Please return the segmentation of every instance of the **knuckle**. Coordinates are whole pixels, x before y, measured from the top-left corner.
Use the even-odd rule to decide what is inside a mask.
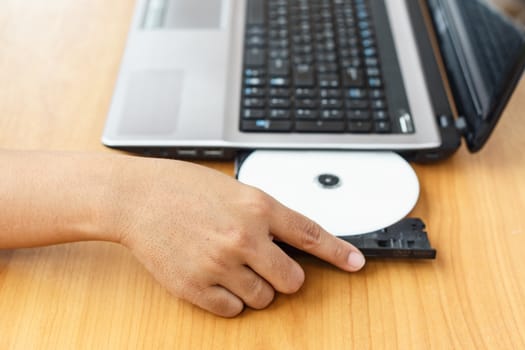
[[[177,284],[174,288],[168,288],[169,291],[176,296],[184,299],[190,302],[195,303],[196,298],[198,297],[202,290],[200,283],[195,279],[186,274],[181,274],[179,280]]]
[[[347,258],[349,253],[348,251],[342,243],[343,242],[337,242],[334,247],[332,256],[334,261],[346,261]]]
[[[184,284],[182,289],[177,292],[179,293],[173,293],[177,296],[191,303],[196,305],[200,305],[202,300],[204,299],[205,289],[200,285],[196,283],[190,284]]]
[[[244,307],[243,303],[236,299],[224,297],[224,295],[212,292],[212,287],[210,287],[200,291],[193,300],[190,300],[192,303],[219,316],[230,318],[238,315],[242,312]]]
[[[253,242],[253,238],[251,233],[247,230],[242,228],[237,228],[239,229],[234,229],[230,231],[229,236],[231,244],[232,244],[231,249],[235,252],[242,252],[250,250]]]
[[[307,220],[305,224],[303,224],[302,234],[299,242],[301,250],[307,251],[311,250],[321,244],[322,236],[322,229],[318,224],[311,220]]]
[[[204,271],[205,271],[213,275],[216,275],[220,273],[224,273],[224,271],[227,271],[229,267],[228,260],[225,255],[218,251],[208,253],[207,259],[203,263]]]
[[[218,315],[229,318],[234,317],[240,314],[244,308],[244,304],[240,303],[233,302],[227,299],[223,299],[211,298],[209,300],[210,310]]]
[[[297,268],[295,272],[291,273],[288,275],[286,280],[287,282],[282,291],[283,293],[287,294],[291,294],[295,293],[301,288],[304,283],[305,276],[303,271],[299,268]]]
[[[267,283],[257,276],[253,276],[246,285],[248,292],[249,296],[247,301],[247,304],[256,309],[264,309],[273,301],[275,293],[273,289],[266,284]]]
[[[252,214],[258,217],[266,217],[270,215],[271,209],[271,200],[269,196],[264,192],[258,189],[254,188],[250,188],[247,194],[245,201],[246,201],[245,206]]]
[[[291,259],[285,259],[285,261],[275,262],[273,264],[273,270],[279,272],[279,279],[273,282],[280,282],[276,285],[273,285],[281,292],[287,294],[291,294],[296,292],[300,289],[304,282],[305,276],[303,269],[294,261]]]

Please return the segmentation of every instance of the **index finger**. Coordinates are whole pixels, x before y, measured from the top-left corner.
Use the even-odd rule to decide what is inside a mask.
[[[362,268],[365,263],[365,259],[361,252],[355,247],[349,243],[340,239],[324,230],[320,225],[301,214],[293,210],[274,200],[274,207],[272,208],[270,220],[270,231],[276,238],[301,250],[316,256],[346,271],[356,271]]]

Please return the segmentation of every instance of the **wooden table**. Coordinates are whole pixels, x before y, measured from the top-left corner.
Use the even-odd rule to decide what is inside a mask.
[[[97,242],[71,244],[38,249],[0,251],[0,349],[67,348],[111,349],[115,348],[240,349],[323,349],[378,348],[423,349],[525,349],[525,136],[525,81],[518,89],[489,143],[479,154],[471,155],[463,148],[451,159],[435,165],[415,165],[422,189],[420,200],[411,216],[424,218],[438,255],[436,261],[370,261],[361,273],[347,274],[313,258],[299,258],[307,273],[306,284],[296,295],[279,295],[270,307],[263,311],[248,310],[235,320],[218,318],[169,295],[124,248],[117,245]],[[0,147],[16,149],[84,150],[98,152],[116,152],[102,147],[99,141],[124,45],[133,5],[132,0],[74,0],[25,1],[5,0],[0,3]],[[207,163],[213,167],[232,174],[232,163]]]

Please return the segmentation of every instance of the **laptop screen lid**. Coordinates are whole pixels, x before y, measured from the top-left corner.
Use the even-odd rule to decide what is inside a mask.
[[[525,0],[429,0],[443,56],[460,118],[458,123],[464,134],[469,149],[474,152],[480,149],[489,137],[521,77],[525,64]]]

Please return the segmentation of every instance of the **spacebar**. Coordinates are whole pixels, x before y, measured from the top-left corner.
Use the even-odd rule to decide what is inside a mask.
[[[343,121],[324,121],[320,120],[318,121],[296,121],[295,126],[295,130],[298,132],[344,132],[345,125]]]

